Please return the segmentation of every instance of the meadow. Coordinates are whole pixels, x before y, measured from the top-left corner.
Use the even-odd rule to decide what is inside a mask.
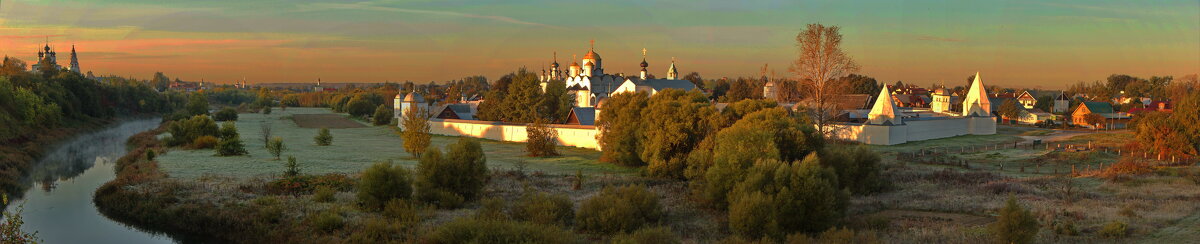
[[[301,171],[308,174],[342,173],[355,175],[375,162],[388,161],[414,168],[417,160],[402,149],[403,142],[394,126],[370,126],[363,122],[344,118],[345,114],[336,114],[325,108],[288,108],[274,110],[272,114],[242,113],[236,123],[241,138],[249,154],[245,156],[219,157],[211,150],[204,149],[198,150],[174,149],[158,158],[162,170],[173,178],[192,179],[207,175],[240,178],[251,178],[277,175],[284,171],[284,163],[288,156],[295,156],[301,167]],[[561,156],[538,158],[525,156],[525,144],[519,143],[481,140],[488,162],[488,166],[494,170],[510,170],[520,168],[530,172],[539,171],[552,174],[573,174],[579,171],[585,174],[629,174],[638,170],[598,162],[600,152],[590,149],[567,147],[558,147]],[[282,160],[277,160],[266,150],[262,135],[262,124],[270,125],[272,136],[281,137],[287,149],[281,155]],[[330,128],[334,143],[329,146],[317,146],[312,139],[320,129],[302,127],[295,122],[296,117],[301,117],[303,123],[355,128]],[[458,137],[433,136],[432,146],[442,148],[458,139]],[[328,120],[328,115],[343,119],[334,122],[309,120]],[[357,123],[363,126],[348,126],[344,123]]]

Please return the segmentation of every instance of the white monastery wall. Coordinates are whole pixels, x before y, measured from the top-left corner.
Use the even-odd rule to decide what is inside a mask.
[[[905,124],[892,126],[863,124],[832,124],[827,126],[826,130],[831,137],[846,140],[856,141],[867,144],[876,145],[894,145],[909,142],[945,138],[963,135],[986,135],[995,134],[996,129],[995,118],[991,117],[972,117],[968,118],[961,117],[933,120],[905,121]]]
[[[509,124],[497,122],[469,120],[445,119],[429,119],[430,134],[449,136],[466,136],[493,140],[513,142],[524,142],[528,140],[527,125],[523,124]],[[558,132],[558,145],[593,149],[600,150],[598,142],[599,131],[595,126],[577,125],[546,125]]]

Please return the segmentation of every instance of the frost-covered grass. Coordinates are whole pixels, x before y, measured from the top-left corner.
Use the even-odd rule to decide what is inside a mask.
[[[238,129],[249,155],[232,157],[217,157],[212,150],[192,150],[174,149],[158,158],[161,169],[174,178],[196,178],[207,174],[222,176],[245,178],[281,174],[288,156],[295,156],[301,167],[302,172],[308,174],[339,173],[358,173],[376,161],[392,160],[398,164],[415,167],[416,159],[403,150],[401,138],[391,126],[370,126],[358,128],[330,129],[334,138],[332,146],[318,146],[312,141],[319,129],[298,127],[292,119],[293,114],[331,114],[330,110],[322,108],[289,108],[285,110],[275,109],[271,115],[252,113],[239,114]],[[552,174],[574,174],[578,169],[586,174],[613,173],[631,173],[637,170],[598,162],[600,152],[589,149],[560,147],[559,151],[563,156],[544,158],[525,157],[524,143],[515,143],[481,140],[490,169],[505,170],[517,168],[520,162],[525,161],[525,171],[540,171]],[[263,123],[270,124],[273,136],[282,137],[287,148],[282,154],[283,160],[276,160],[265,150],[261,129]],[[456,141],[458,137],[433,136],[433,146],[441,148]]]

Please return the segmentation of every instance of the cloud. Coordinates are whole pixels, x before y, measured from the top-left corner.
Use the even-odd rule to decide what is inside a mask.
[[[965,39],[951,38],[947,37],[925,36],[919,36],[915,39],[919,40],[930,41],[949,42],[956,43],[960,43],[967,42],[967,40]]]
[[[447,16],[490,20],[514,24],[533,26],[549,27],[554,28],[562,28],[557,26],[520,20],[506,16],[488,15],[483,15],[448,11],[428,10],[400,8],[373,5],[367,2],[361,2],[352,4],[332,3],[317,3],[299,7],[301,12],[313,11],[329,9],[342,9],[353,10],[376,11],[402,13],[406,13]]]

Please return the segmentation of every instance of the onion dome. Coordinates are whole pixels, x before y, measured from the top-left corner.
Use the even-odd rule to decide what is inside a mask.
[[[404,99],[403,102],[424,102],[425,99],[424,99],[422,95],[421,95],[416,92],[411,92],[413,93],[409,93]]]
[[[569,66],[572,67],[579,67],[581,66],[577,63],[579,62],[571,62],[573,63]]]
[[[599,55],[592,50],[588,50],[590,51],[582,58],[585,59],[592,59],[596,60],[600,59],[600,55]]]
[[[594,66],[594,65],[591,61],[587,61],[584,65],[585,66]]]
[[[644,58],[643,60],[640,64],[640,67],[644,68],[648,67],[648,64]]]

